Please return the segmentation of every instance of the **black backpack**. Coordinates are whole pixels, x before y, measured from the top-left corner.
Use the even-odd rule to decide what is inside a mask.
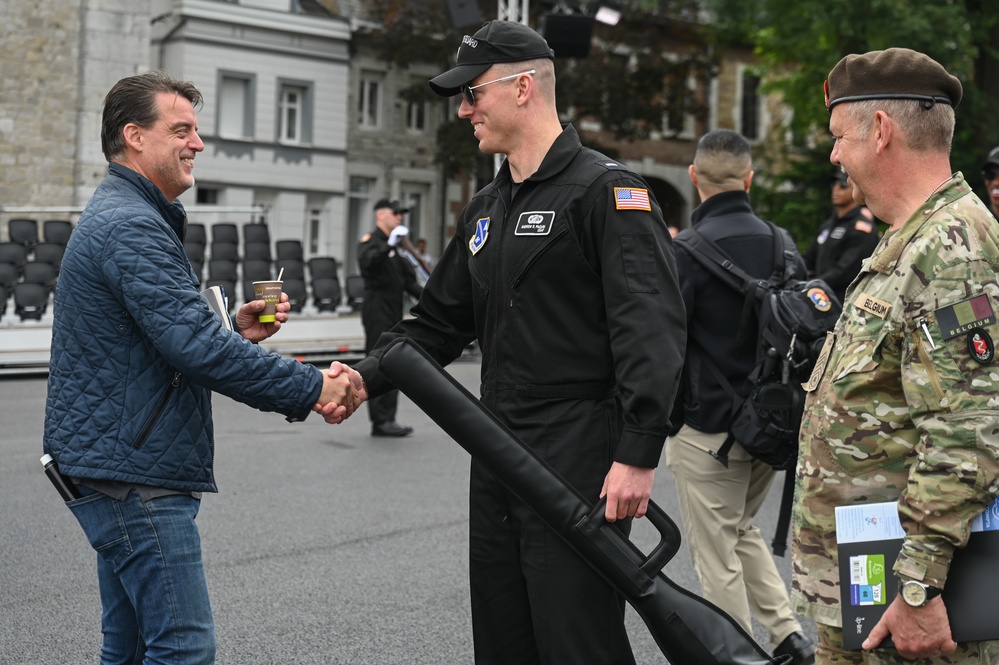
[[[819,279],[803,280],[795,274],[795,252],[781,230],[768,222],[773,236],[774,271],[768,279],[753,278],[740,268],[713,242],[694,229],[692,235],[678,240],[705,269],[745,297],[743,312],[738,334],[740,341],[749,333],[755,334],[758,341],[755,364],[742,391],[735,391],[709,353],[703,353],[702,358],[709,370],[731,399],[732,407],[727,439],[714,456],[724,465],[728,466],[728,452],[736,440],[754,457],[779,470],[793,470],[797,460],[798,434],[803,413],[805,393],[802,383],[807,382],[824,343],[827,332],[831,331],[841,312],[841,307],[828,284]],[[776,554],[783,554],[786,528],[780,524],[790,516],[790,496],[793,492],[793,473],[786,476],[781,519],[773,546]],[[757,324],[756,330],[749,330],[754,317]]]

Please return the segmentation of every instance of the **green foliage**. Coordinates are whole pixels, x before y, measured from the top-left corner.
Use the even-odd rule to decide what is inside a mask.
[[[697,3],[686,0],[649,0],[625,3],[621,22],[615,26],[595,25],[590,54],[584,59],[557,59],[558,83],[558,106],[565,120],[571,122],[583,117],[595,119],[619,140],[647,139],[654,132],[670,134],[669,126],[664,127],[664,118],[683,118],[687,112],[702,120],[709,110],[689,85],[689,80],[702,78],[718,66],[708,47],[705,30],[696,23]]]
[[[756,53],[764,93],[777,93],[792,111],[783,126],[754,148],[756,175],[752,195],[758,213],[791,230],[801,244],[807,243],[818,224],[830,214],[828,117],[821,85],[830,70],[843,55],[900,45],[922,51],[937,59],[964,82],[965,97],[957,110],[958,121],[952,159],[955,169],[963,171],[973,185],[980,187],[978,172],[983,155],[999,141],[999,125],[993,118],[999,90],[999,75],[987,86],[981,80],[990,67],[999,70],[999,32],[994,0],[672,0],[624,0],[622,21],[615,27],[595,25],[591,53],[586,59],[557,59],[559,108],[566,122],[593,117],[619,141],[646,139],[654,132],[670,136],[667,120],[690,112],[703,121],[710,111],[686,83],[692,78],[713,77],[726,48],[751,49]],[[370,0],[367,7],[375,29],[357,35],[375,45],[383,59],[403,68],[412,62],[437,62],[442,72],[451,66],[461,35],[478,27],[452,28],[444,0]],[[450,101],[437,98],[426,85],[417,85],[402,92],[405,100],[432,99],[445,120],[438,132],[438,158],[448,178],[478,171],[481,157],[467,122],[456,118]],[[538,26],[541,15],[554,11],[553,1],[533,1],[530,25]],[[495,0],[480,0],[480,14],[486,19],[496,15]],[[563,5],[593,11],[597,0],[567,0]],[[594,146],[613,156],[615,146]]]
[[[811,229],[829,214],[827,177],[833,169],[828,162],[827,116],[822,85],[832,67],[845,55],[898,46],[910,48],[929,54],[962,80],[965,96],[957,111],[957,129],[951,158],[955,168],[964,172],[972,184],[977,185],[979,164],[987,149],[999,141],[999,125],[991,119],[996,99],[989,101],[975,78],[983,51],[991,52],[990,31],[999,17],[988,2],[967,0],[801,0],[791,3],[781,0],[706,0],[718,38],[724,44],[752,45],[765,75],[764,92],[778,92],[794,113],[787,126],[789,140],[775,141],[765,151],[756,168],[767,174],[753,191],[754,202],[769,219],[794,231],[800,242],[806,242]]]

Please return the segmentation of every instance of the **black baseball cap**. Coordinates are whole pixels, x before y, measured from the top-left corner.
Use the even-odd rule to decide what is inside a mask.
[[[837,184],[844,187],[848,185],[848,174],[841,171],[838,171],[829,177],[830,184]]]
[[[374,210],[385,209],[390,209],[395,213],[405,213],[409,212],[409,208],[403,207],[399,200],[384,198],[376,202],[373,208]]]
[[[981,167],[983,170],[989,166],[999,166],[999,146],[997,146],[991,150],[988,155],[985,162]]]
[[[509,62],[518,62],[543,58],[554,59],[554,53],[542,36],[528,26],[513,21],[494,20],[488,22],[473,35],[463,37],[456,56],[456,66],[429,81],[430,88],[441,97],[449,97],[459,94],[461,87],[468,84],[494,64]]]

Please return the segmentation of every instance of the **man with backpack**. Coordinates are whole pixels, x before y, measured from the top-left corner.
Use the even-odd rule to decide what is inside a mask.
[[[687,542],[704,597],[728,613],[751,633],[751,612],[769,633],[777,655],[792,655],[791,665],[807,665],[814,662],[814,646],[790,609],[788,594],[760,531],[752,523],[776,475],[772,465],[750,455],[737,440],[726,445],[736,400],[729,392],[733,388],[741,399],[748,396],[747,380],[756,365],[758,340],[756,320],[740,324],[747,298],[710,272],[699,260],[691,243],[706,238],[750,276],[766,280],[789,261],[799,277],[805,277],[805,265],[787,234],[755,216],[747,197],[753,176],[750,144],[739,134],[729,130],[715,130],[701,138],[688,173],[703,203],[692,213],[692,227],[681,232],[675,240],[678,275],[687,318],[688,341],[681,387],[671,420],[679,430],[668,441],[665,460],[675,477]],[[775,256],[775,232],[787,253]]]

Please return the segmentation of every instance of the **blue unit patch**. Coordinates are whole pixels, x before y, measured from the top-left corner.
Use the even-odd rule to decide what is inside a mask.
[[[469,241],[468,246],[470,251],[474,255],[483,247],[488,237],[490,220],[487,216],[486,218],[481,218],[477,221],[475,233]]]

